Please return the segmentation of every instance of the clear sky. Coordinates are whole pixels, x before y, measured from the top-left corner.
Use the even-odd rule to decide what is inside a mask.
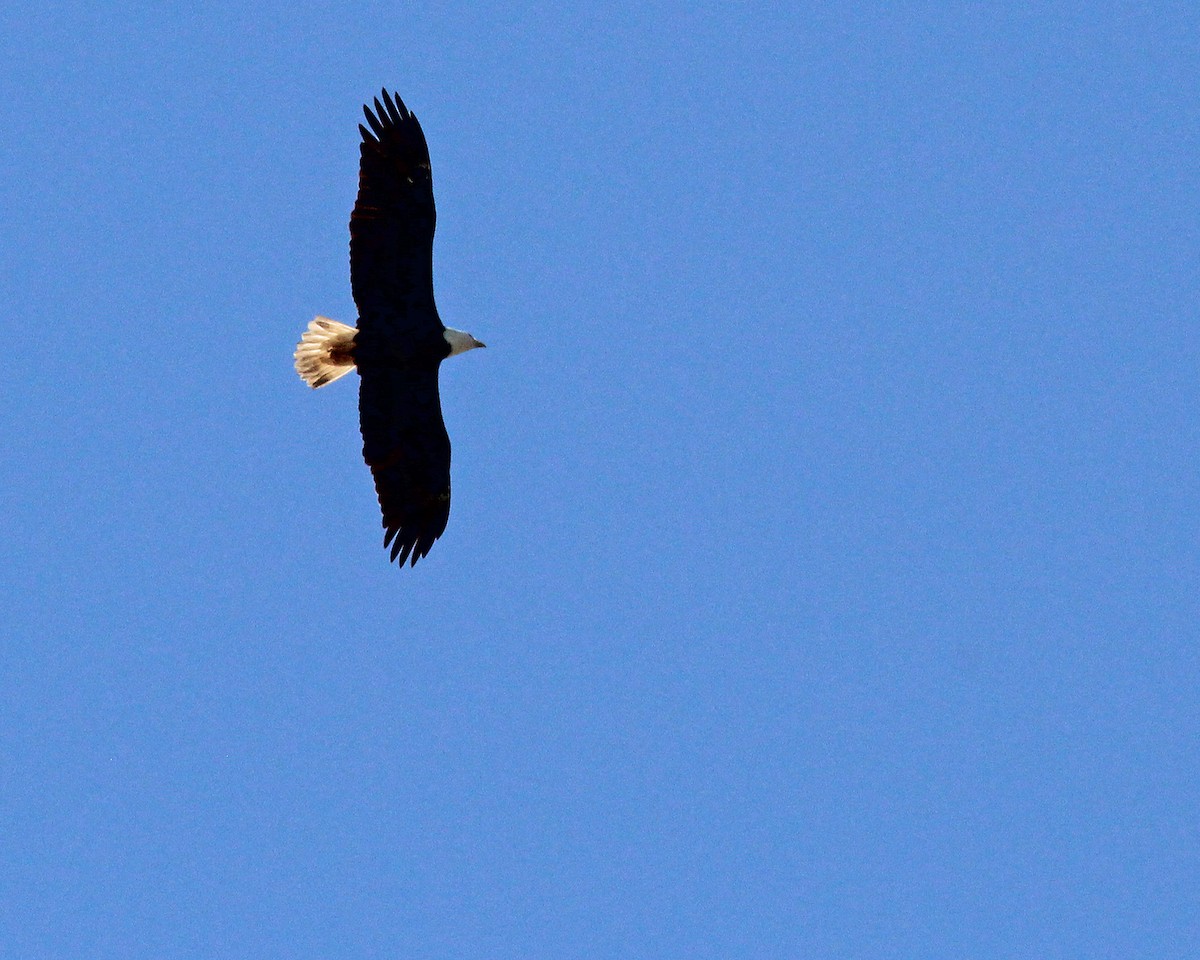
[[[747,958],[1193,958],[1200,955],[1199,391],[1200,21],[1187,3],[634,3],[12,3],[0,15],[0,272],[6,297],[0,457],[0,957],[27,960]],[[362,102],[387,84],[420,116],[430,142],[439,213],[435,269],[442,318],[490,345],[443,366],[444,411],[454,446],[454,505],[447,534],[414,570],[389,566],[357,426],[356,376],[313,393],[292,372],[293,344],[315,312],[354,322],[346,258]]]

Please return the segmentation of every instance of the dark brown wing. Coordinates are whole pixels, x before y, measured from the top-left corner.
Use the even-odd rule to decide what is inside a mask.
[[[385,531],[384,546],[391,546],[391,559],[403,564],[411,555],[411,565],[426,555],[447,524],[450,506],[450,443],[442,417],[438,387],[438,366],[428,365],[360,368],[360,423],[364,444],[364,457],[373,474]]]
[[[361,126],[359,191],[350,221],[352,292],[359,312],[355,359],[360,375],[360,421],[365,459],[373,474],[391,559],[413,563],[427,554],[447,525],[450,502],[450,445],[442,417],[438,389],[438,365],[448,349],[434,301],[432,278],[432,249],[436,218],[428,147],[419,123],[400,100],[384,91],[372,109],[363,106],[369,128]]]
[[[409,112],[399,97],[384,92],[374,100],[374,112],[363,106],[370,129],[361,125],[359,190],[350,221],[350,253],[352,293],[359,312],[359,330],[391,338],[418,337],[443,330],[433,300],[432,251],[436,217],[429,154],[425,137],[416,117]]]

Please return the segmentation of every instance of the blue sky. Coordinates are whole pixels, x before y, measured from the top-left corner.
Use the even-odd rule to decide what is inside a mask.
[[[1183,958],[1200,952],[1197,372],[1200,29],[1189,4],[901,4],[213,4],[10,5],[0,35],[2,269],[6,295],[0,585],[0,957],[68,958]],[[447,534],[414,570],[389,566],[358,434],[354,377],[314,394],[291,371],[293,343],[315,312],[353,322],[346,257],[361,103],[387,84],[421,117],[431,146],[439,214],[435,269],[441,315],[490,345],[444,365],[441,391],[454,449],[454,506]]]

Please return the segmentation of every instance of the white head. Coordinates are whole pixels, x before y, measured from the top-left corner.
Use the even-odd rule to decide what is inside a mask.
[[[453,356],[475,348],[487,346],[474,338],[471,334],[451,328],[446,328],[443,335],[451,348],[449,356]]]

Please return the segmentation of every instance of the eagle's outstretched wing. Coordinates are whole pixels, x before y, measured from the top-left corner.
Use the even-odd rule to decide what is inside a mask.
[[[385,531],[384,547],[391,545],[391,559],[403,564],[411,555],[411,564],[424,557],[447,526],[450,506],[450,443],[443,421],[438,390],[438,370],[437,366],[361,368],[359,407],[365,459],[373,474]]]
[[[383,103],[376,97],[373,111],[363,106],[370,129],[361,124],[359,189],[350,222],[351,291],[359,312],[359,329],[372,335],[398,336],[427,334],[434,329],[439,336],[442,328],[433,302],[432,251],[436,217],[428,146],[417,118],[409,112],[399,97],[382,92]]]
[[[432,277],[432,249],[435,226],[435,210],[428,148],[420,125],[401,100],[384,90],[372,109],[363,106],[369,128],[361,125],[359,190],[350,220],[352,293],[359,313],[354,355],[361,379],[359,405],[364,457],[373,474],[392,560],[414,563],[427,554],[448,523],[450,499],[450,445],[442,417],[438,387],[438,366],[448,350],[434,301]]]

